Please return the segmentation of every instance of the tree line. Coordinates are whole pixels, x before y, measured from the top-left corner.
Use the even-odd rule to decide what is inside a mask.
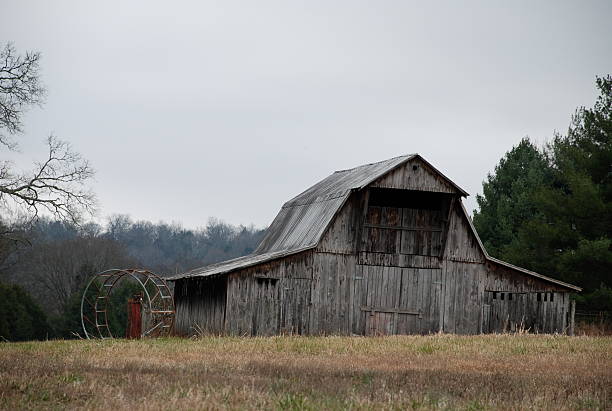
[[[80,331],[80,297],[87,282],[93,275],[110,268],[122,268],[143,267],[161,275],[166,276],[251,253],[262,239],[264,230],[243,226],[235,226],[216,219],[210,219],[204,227],[193,230],[184,228],[178,224],[154,223],[147,221],[134,221],[127,215],[114,215],[103,225],[92,223],[80,225],[42,217],[32,224],[10,227],[11,238],[3,237],[0,242],[0,335],[7,339],[50,338],[70,338]],[[127,290],[120,288],[118,295],[128,298]],[[125,301],[121,300],[119,312],[125,308]]]

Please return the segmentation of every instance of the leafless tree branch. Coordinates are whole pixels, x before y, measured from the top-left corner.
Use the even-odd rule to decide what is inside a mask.
[[[93,177],[94,172],[89,163],[73,150],[67,142],[51,136],[47,139],[48,155],[45,160],[34,164],[34,169],[28,173],[14,171],[14,165],[9,161],[0,161],[0,207],[7,211],[15,210],[24,211],[31,217],[30,222],[35,220],[41,212],[48,213],[61,220],[78,223],[83,212],[93,214],[95,207],[95,197],[84,184]],[[9,42],[0,51],[0,145],[12,151],[17,147],[12,135],[22,132],[22,115],[29,106],[43,103],[45,91],[39,80],[39,63],[41,55],[37,52],[27,52],[23,55],[17,54],[13,45]]]
[[[49,150],[47,158],[43,161],[35,163],[35,169],[28,173],[14,173],[11,162],[0,162],[0,204],[7,209],[16,205],[25,210],[35,219],[43,210],[62,220],[77,223],[83,212],[94,213],[96,204],[95,197],[84,184],[93,177],[94,172],[88,161],[72,150],[71,145],[51,135],[47,140]]]
[[[24,56],[17,54],[12,43],[8,43],[0,51],[0,144],[10,149],[16,149],[16,143],[11,136],[22,132],[21,116],[30,105],[40,105],[44,101],[45,90],[39,79],[39,63],[41,56],[39,52],[26,52]],[[3,133],[2,129],[6,130],[7,134]]]

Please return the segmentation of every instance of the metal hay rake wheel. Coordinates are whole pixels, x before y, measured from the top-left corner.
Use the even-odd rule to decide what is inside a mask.
[[[167,336],[171,333],[175,315],[175,308],[171,290],[163,279],[150,271],[138,269],[111,269],[97,274],[90,280],[85,289],[81,301],[81,323],[86,339],[98,338],[105,339],[114,337],[109,326],[109,311],[111,307],[111,294],[115,285],[124,278],[131,278],[138,284],[141,292],[141,328],[140,337],[158,337]]]

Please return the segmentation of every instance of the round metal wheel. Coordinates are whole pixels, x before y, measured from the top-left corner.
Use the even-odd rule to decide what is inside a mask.
[[[99,338],[104,339],[114,337],[109,326],[109,311],[111,307],[111,294],[115,286],[124,278],[131,278],[139,285],[142,292],[141,307],[142,323],[140,337],[158,337],[170,335],[175,317],[175,308],[172,293],[164,279],[149,271],[140,269],[112,269],[97,274],[90,280],[85,289],[81,301],[81,322],[84,334],[87,339]]]

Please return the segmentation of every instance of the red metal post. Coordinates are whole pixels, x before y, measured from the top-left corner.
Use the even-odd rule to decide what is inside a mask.
[[[140,339],[142,331],[141,308],[141,298],[129,298],[128,301],[128,322],[126,330],[126,338],[131,339]]]

